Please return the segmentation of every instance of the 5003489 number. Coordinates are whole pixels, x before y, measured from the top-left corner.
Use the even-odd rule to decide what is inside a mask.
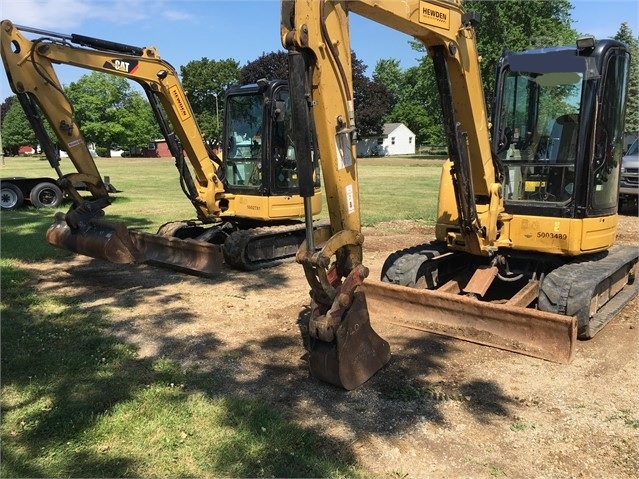
[[[537,235],[538,238],[546,239],[550,239],[567,240],[567,234],[561,233],[542,232],[538,232]]]

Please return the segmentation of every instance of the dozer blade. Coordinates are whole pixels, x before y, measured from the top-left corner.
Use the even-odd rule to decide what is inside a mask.
[[[220,271],[223,260],[221,246],[202,242],[186,240],[129,230],[121,223],[112,223],[100,220],[91,220],[89,227],[82,230],[72,230],[67,224],[63,215],[56,215],[56,221],[47,230],[46,239],[53,246],[91,257],[105,260],[117,264],[148,263],[201,275],[210,276]]]
[[[221,245],[188,239],[182,239],[134,231],[129,231],[132,241],[141,253],[144,262],[203,276],[213,276],[221,271],[224,259]]]
[[[367,297],[369,312],[373,321],[384,321],[410,328],[464,340],[564,364],[571,362],[574,353],[577,334],[577,319],[573,316],[565,316],[517,306],[484,302],[468,297],[424,289],[414,289],[383,282],[366,280],[361,287]]]
[[[323,381],[351,390],[363,384],[388,362],[390,358],[390,345],[372,329],[367,309],[366,299],[364,293],[358,291],[353,294],[353,302],[346,315],[339,325],[333,341],[329,343],[311,337],[309,359],[310,372],[315,377]]]

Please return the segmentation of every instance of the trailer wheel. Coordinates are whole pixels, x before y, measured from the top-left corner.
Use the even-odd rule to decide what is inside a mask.
[[[48,182],[44,182],[36,185],[31,191],[30,196],[30,200],[33,205],[38,208],[52,208],[57,207],[62,203],[63,197],[61,189],[55,184]]]
[[[0,204],[2,209],[11,210],[19,208],[23,204],[24,200],[24,196],[22,192],[18,187],[13,184],[9,183],[2,183],[0,190]]]

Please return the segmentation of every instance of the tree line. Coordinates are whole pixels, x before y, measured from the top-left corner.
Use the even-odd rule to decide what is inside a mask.
[[[384,123],[403,123],[416,134],[416,145],[440,145],[445,143],[434,68],[421,43],[410,41],[410,45],[421,58],[416,66],[403,70],[396,59],[382,59],[377,62],[370,77],[366,73],[368,67],[352,53],[354,97],[359,137],[365,137],[381,134]],[[572,27],[570,11],[573,7],[568,0],[491,1],[467,0],[463,2],[466,11],[478,12],[482,19],[476,29],[478,53],[482,59],[481,70],[485,98],[489,108],[497,60],[505,48],[515,51],[544,46],[573,44],[579,33]],[[112,147],[143,148],[152,140],[160,137],[160,131],[146,98],[122,77],[93,72],[66,86],[65,91],[75,109],[76,119],[87,141],[99,145],[107,156]],[[204,136],[212,140],[221,138],[224,92],[229,85],[252,83],[261,78],[275,79],[286,78],[288,70],[287,54],[282,51],[267,53],[241,67],[234,59],[215,60],[206,58],[191,61],[180,67],[181,80]],[[10,153],[15,153],[20,145],[35,145],[37,141],[16,97],[8,97],[0,106],[3,147]],[[623,23],[614,38],[627,44],[631,51],[631,68],[626,123],[626,131],[635,134],[639,131],[639,42],[627,23]]]

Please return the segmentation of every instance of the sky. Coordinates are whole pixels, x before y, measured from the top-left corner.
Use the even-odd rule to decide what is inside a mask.
[[[0,19],[8,19],[17,24],[63,34],[80,34],[137,46],[156,46],[161,57],[177,69],[191,61],[206,58],[213,60],[235,59],[241,67],[265,53],[282,50],[279,37],[279,0],[0,0]],[[352,14],[350,18],[351,47],[368,68],[365,73],[371,75],[379,59],[398,58],[402,69],[416,65],[420,54],[409,47],[411,37]],[[580,33],[591,33],[597,38],[614,37],[622,22],[627,21],[634,35],[639,35],[639,3],[634,0],[572,0],[573,27]],[[62,83],[67,84],[90,72],[84,69],[60,66],[55,68]],[[4,70],[0,65],[0,102],[12,94]]]

